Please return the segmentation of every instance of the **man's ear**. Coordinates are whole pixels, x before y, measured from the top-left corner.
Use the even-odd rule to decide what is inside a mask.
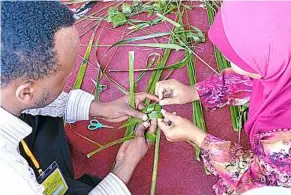
[[[34,86],[35,83],[31,81],[26,81],[19,85],[16,90],[16,94],[15,94],[18,100],[24,104],[31,104],[33,100],[34,94],[35,96],[35,91]]]

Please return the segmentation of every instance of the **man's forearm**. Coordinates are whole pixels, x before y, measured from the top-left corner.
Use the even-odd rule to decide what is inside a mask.
[[[128,183],[135,169],[136,165],[133,165],[129,163],[125,164],[127,163],[118,163],[118,161],[112,171],[112,172],[126,184]]]
[[[104,112],[104,105],[101,103],[95,102],[97,101],[92,101],[90,108],[89,115],[91,116],[102,117],[102,112]]]

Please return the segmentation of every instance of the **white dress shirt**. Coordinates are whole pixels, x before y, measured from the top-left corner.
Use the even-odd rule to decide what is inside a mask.
[[[19,154],[19,142],[26,137],[32,132],[32,128],[27,124],[18,118],[8,112],[1,107],[0,110],[0,194],[5,194],[18,195],[23,194],[28,195],[39,194],[43,194],[44,189],[43,186],[37,183],[35,175],[32,169],[24,158]],[[89,114],[90,106],[95,96],[81,90],[73,90],[69,93],[63,92],[53,103],[43,108],[27,110],[24,112],[33,115],[43,115],[57,117],[65,117],[66,122],[71,123],[80,120],[89,120]],[[110,173],[89,193],[93,195],[129,195],[131,194],[124,183],[115,175]]]

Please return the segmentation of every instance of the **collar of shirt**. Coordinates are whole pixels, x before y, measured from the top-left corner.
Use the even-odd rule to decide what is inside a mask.
[[[11,114],[7,111],[1,107],[0,108],[0,134],[2,138],[2,139],[6,140],[7,144],[14,146],[17,148],[19,144],[19,142],[30,134],[31,134],[32,130],[32,128],[27,124],[17,117]]]

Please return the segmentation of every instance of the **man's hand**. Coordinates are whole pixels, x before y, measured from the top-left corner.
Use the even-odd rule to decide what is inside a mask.
[[[156,84],[155,93],[159,98],[160,99],[160,103],[159,104],[163,106],[164,105],[177,104],[183,104],[191,102],[197,100],[199,100],[199,96],[195,86],[189,86],[185,85],[178,81],[173,79],[171,80],[161,81]]]
[[[183,141],[191,141],[195,143],[199,148],[207,134],[197,127],[190,121],[174,114],[169,113],[164,110],[162,110],[162,112],[165,118],[163,119],[158,119],[158,124],[159,128],[163,131],[168,141],[172,142]]]
[[[95,117],[103,118],[104,120],[112,122],[118,122],[126,120],[126,119],[130,116],[141,119],[141,120],[146,121],[147,119],[147,115],[137,110],[136,109],[138,109],[140,110],[144,108],[144,103],[143,103],[145,99],[149,99],[153,101],[158,102],[159,98],[153,95],[146,93],[138,93],[134,95],[136,96],[135,97],[136,110],[130,107],[128,103],[129,99],[128,95],[122,97],[114,101],[107,103],[102,103],[92,102],[90,110],[90,116]]]
[[[114,168],[112,172],[116,175],[126,184],[128,183],[132,175],[134,170],[143,157],[144,157],[148,150],[151,144],[145,137],[145,133],[147,129],[151,132],[155,133],[157,125],[157,121],[152,119],[150,125],[149,122],[145,122],[137,127],[136,132],[136,136],[134,140],[131,140],[123,143],[118,152],[116,159],[116,163]]]

